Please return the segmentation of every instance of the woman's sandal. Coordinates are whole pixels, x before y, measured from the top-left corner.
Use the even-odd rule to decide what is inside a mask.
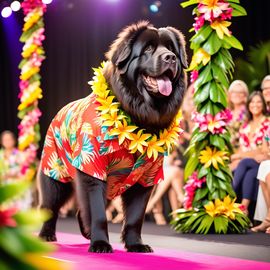
[[[251,228],[251,231],[256,232],[267,232],[268,234],[268,230],[270,234],[270,219],[266,218],[261,224],[255,227]]]

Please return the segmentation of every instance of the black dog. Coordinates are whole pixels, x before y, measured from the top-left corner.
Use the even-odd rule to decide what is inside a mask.
[[[186,77],[183,69],[187,67],[184,38],[180,32],[173,27],[169,27],[156,29],[147,22],[140,22],[126,28],[119,34],[118,39],[114,42],[106,55],[108,63],[104,72],[105,77],[122,108],[137,126],[149,132],[158,134],[159,130],[169,127],[176,115],[181,105],[186,85]],[[97,178],[76,169],[76,192],[80,211],[78,217],[82,234],[91,241],[90,252],[113,252],[109,241],[105,211],[106,203],[106,193],[107,183]],[[151,247],[142,243],[141,232],[146,206],[152,190],[152,186],[148,187],[135,183],[122,194],[122,198],[125,217],[122,232],[122,239],[127,250],[131,252],[152,252]],[[39,176],[41,193],[41,207],[52,210],[52,218],[44,223],[40,233],[41,237],[48,241],[56,241],[55,232],[59,208],[68,200],[73,191],[72,184],[56,181],[45,172],[41,171]]]

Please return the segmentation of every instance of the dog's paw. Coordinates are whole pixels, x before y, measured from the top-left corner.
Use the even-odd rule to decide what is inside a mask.
[[[153,250],[149,245],[139,244],[136,244],[132,245],[126,245],[125,247],[127,251],[127,252],[131,252],[146,253],[152,253],[153,251]]]
[[[104,241],[96,241],[92,244],[91,245],[89,249],[89,252],[100,253],[112,253],[113,251],[112,246],[108,243]]]
[[[57,241],[56,235],[54,234],[50,234],[40,233],[39,236],[40,238],[48,242],[53,242]]]

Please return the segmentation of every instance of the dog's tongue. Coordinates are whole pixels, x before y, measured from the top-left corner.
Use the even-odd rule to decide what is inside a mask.
[[[172,90],[172,86],[171,82],[168,77],[164,76],[162,76],[157,78],[158,89],[160,93],[166,96],[169,96],[171,94]]]

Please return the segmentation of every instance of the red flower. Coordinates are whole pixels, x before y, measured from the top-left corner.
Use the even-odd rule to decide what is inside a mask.
[[[3,226],[10,227],[16,227],[17,224],[15,220],[12,218],[13,216],[17,211],[17,209],[15,208],[9,208],[11,209],[1,210],[0,211],[0,227],[5,227]]]
[[[190,81],[192,83],[197,80],[197,79],[199,75],[199,74],[198,70],[194,70],[191,72]]]

